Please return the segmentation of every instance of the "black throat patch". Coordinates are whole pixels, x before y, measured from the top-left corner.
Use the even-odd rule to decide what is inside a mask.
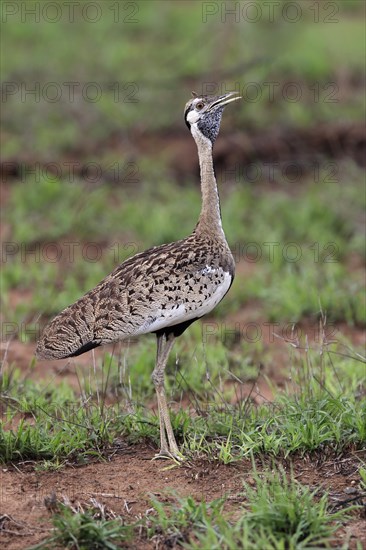
[[[210,140],[213,145],[219,132],[222,115],[224,109],[224,105],[223,107],[218,107],[213,111],[208,111],[207,116],[203,116],[198,122],[198,128],[202,134]]]

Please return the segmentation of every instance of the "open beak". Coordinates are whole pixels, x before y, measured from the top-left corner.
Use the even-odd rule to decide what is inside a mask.
[[[237,95],[239,93],[237,92],[230,92],[228,93],[218,97],[210,106],[209,109],[220,106],[224,106],[228,104],[237,100],[241,99],[241,96]]]

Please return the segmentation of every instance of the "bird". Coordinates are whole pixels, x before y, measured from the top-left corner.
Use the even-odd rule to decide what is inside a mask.
[[[202,95],[192,92],[192,98],[185,104],[184,119],[197,146],[200,171],[202,203],[198,221],[192,233],[185,238],[171,243],[155,246],[128,259],[118,266],[95,287],[55,316],[44,329],[36,347],[36,357],[41,360],[60,359],[78,356],[96,347],[153,332],[157,339],[156,361],[152,376],[157,398],[160,432],[160,451],[153,458],[169,458],[179,462],[185,459],[179,449],[172,428],[164,383],[164,374],[169,355],[176,339],[194,322],[213,310],[224,297],[232,284],[235,272],[235,263],[224,233],[221,217],[220,203],[213,163],[213,147],[219,132],[223,111],[228,104],[241,98],[236,91],[214,96]]]

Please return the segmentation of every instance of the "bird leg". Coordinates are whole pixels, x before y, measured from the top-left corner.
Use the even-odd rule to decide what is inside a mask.
[[[171,424],[164,386],[164,373],[169,354],[175,342],[175,337],[171,334],[167,336],[163,333],[157,335],[157,352],[155,369],[152,374],[152,378],[155,388],[157,396],[160,427],[160,436],[161,446],[160,451],[156,458],[173,458],[180,461],[182,458],[179,452]]]

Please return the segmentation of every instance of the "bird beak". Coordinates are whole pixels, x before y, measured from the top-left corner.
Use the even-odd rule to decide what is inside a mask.
[[[241,96],[237,96],[238,92],[230,92],[228,93],[223,95],[216,98],[214,102],[210,105],[209,110],[212,108],[220,106],[220,107],[225,106],[230,103],[235,101],[241,99]]]

